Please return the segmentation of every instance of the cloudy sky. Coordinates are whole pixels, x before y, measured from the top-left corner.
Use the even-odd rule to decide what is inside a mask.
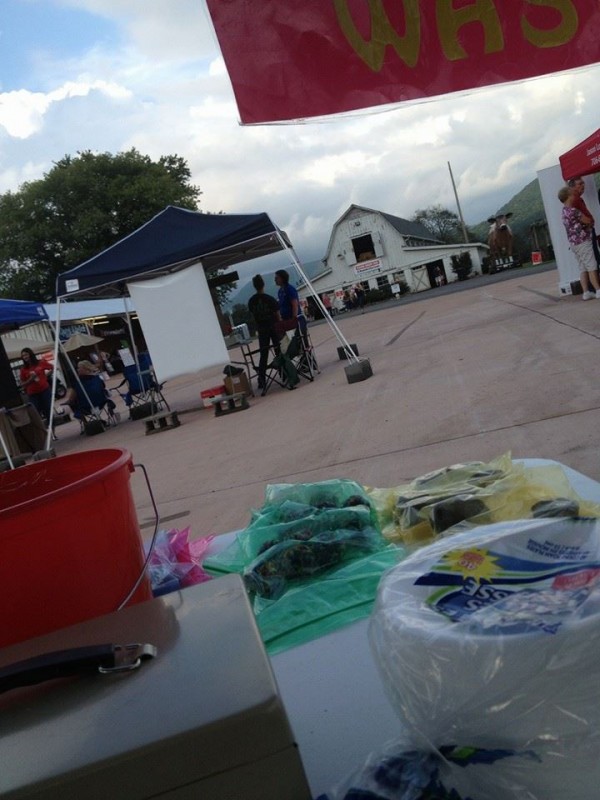
[[[600,101],[600,66],[578,71],[377,112],[300,125],[241,127],[231,88],[204,0],[2,0],[0,12],[0,192],[17,189],[24,181],[40,178],[63,156],[85,150],[114,153],[134,147],[153,158],[175,153],[188,161],[194,182],[202,188],[202,209],[237,213],[266,211],[290,236],[302,261],[323,257],[333,222],[353,203],[409,218],[417,209],[438,203],[456,209],[447,164],[451,163],[467,225],[477,223],[491,214],[536,175],[536,170],[557,163],[558,156],[598,128]]]

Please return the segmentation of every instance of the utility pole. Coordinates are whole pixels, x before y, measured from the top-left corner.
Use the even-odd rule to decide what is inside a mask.
[[[451,167],[450,162],[447,162],[450,174],[452,185],[454,192],[458,213],[462,228],[465,243],[469,243],[468,235],[463,216],[452,171]]]

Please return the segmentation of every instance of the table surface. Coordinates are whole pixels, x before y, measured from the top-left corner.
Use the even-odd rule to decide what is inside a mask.
[[[386,743],[402,734],[401,724],[386,697],[367,638],[368,619],[364,619],[318,639],[271,657],[271,663],[299,749],[313,795],[327,792],[363,765],[370,753],[381,751]],[[600,483],[560,464],[574,488],[583,499],[600,502]],[[522,461],[528,466],[555,465],[559,462],[542,459],[526,459]],[[228,544],[236,534],[231,533],[214,540],[220,549]]]

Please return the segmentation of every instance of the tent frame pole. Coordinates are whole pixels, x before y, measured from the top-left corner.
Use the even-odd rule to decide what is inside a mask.
[[[60,298],[57,298],[57,317],[55,327],[48,319],[48,324],[53,332],[54,338],[54,367],[52,375],[50,415],[46,437],[45,450],[50,450],[53,432],[54,405],[56,394],[57,378],[57,368],[59,363],[58,359],[58,355],[60,344],[60,338],[58,332],[60,329],[60,311],[61,309]]]
[[[293,247],[287,244],[281,234],[279,228],[276,228],[276,233],[284,251],[288,252],[293,266],[297,271],[307,287],[312,292],[313,298],[323,314],[325,320],[342,346],[348,360],[352,363],[359,363],[360,361],[337,324],[330,315],[306,273],[302,267]]]
[[[11,470],[15,469],[14,464],[6,443],[2,434],[0,431],[0,443],[4,452],[6,459],[7,460]]]
[[[62,347],[59,334],[60,328],[60,316],[61,303],[60,298],[57,298],[57,316],[55,326],[48,319],[48,323],[53,333],[55,341],[54,350],[54,366],[52,384],[51,390],[52,394],[52,399],[50,413],[50,420],[48,428],[45,449],[49,451],[52,437],[52,424],[54,413],[54,404],[56,395],[56,391],[58,356],[59,349],[65,357],[66,364],[68,364],[74,378],[86,399],[91,410],[91,414],[99,420],[101,420],[100,409],[93,405],[91,399],[85,389],[77,371],[67,353]]]
[[[131,313],[132,309],[129,308],[128,300],[130,300],[130,296],[123,296],[127,325],[131,341],[134,358],[140,389],[143,389],[143,382],[139,360],[139,354],[133,332]]]

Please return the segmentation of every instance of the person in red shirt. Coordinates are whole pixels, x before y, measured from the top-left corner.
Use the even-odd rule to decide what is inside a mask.
[[[585,183],[582,177],[578,176],[568,181],[568,187],[573,190],[571,206],[580,211],[582,215],[591,219],[592,233],[592,241],[596,262],[600,267],[600,250],[595,229],[595,223],[594,218],[587,206],[583,197],[585,189]]]
[[[47,377],[47,373],[52,371],[52,366],[43,359],[39,359],[30,348],[24,348],[21,353],[23,365],[20,371],[21,386],[27,395],[28,399],[44,419],[49,423],[52,398],[51,389]]]

